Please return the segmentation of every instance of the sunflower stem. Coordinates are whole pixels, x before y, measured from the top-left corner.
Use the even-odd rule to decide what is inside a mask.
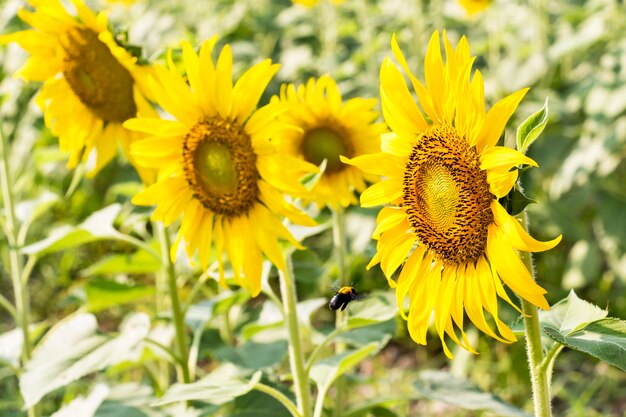
[[[346,264],[346,248],[347,244],[345,230],[344,209],[340,206],[332,209],[333,219],[333,237],[336,255],[338,275],[340,282],[340,286],[348,285],[347,281]],[[343,376],[339,376],[335,383],[335,405],[333,411],[333,417],[340,417],[343,411],[344,393],[345,385]],[[340,329],[344,327],[347,316],[347,310],[345,313],[337,309],[335,319],[335,328]],[[345,344],[336,342],[335,345],[335,354],[339,354],[345,350]]]
[[[179,297],[175,268],[170,256],[171,244],[170,238],[165,227],[162,222],[155,222],[159,239],[161,251],[161,256],[164,272],[167,277],[169,294],[171,304],[172,316],[174,322],[177,347],[177,354],[180,359],[179,368],[184,383],[190,383],[190,377],[188,359],[188,352],[185,334],[184,320]]]
[[[7,241],[9,248],[9,258],[10,272],[14,294],[15,302],[15,315],[17,324],[21,330],[23,335],[22,352],[22,366],[31,359],[32,348],[29,330],[29,325],[30,321],[29,314],[29,302],[27,288],[27,277],[23,280],[24,260],[20,253],[18,246],[18,239],[19,229],[15,212],[15,204],[12,186],[15,182],[11,180],[10,175],[8,148],[8,142],[0,127],[0,151],[2,154],[2,159],[0,162],[0,185],[2,189],[2,194],[5,216],[5,226]],[[27,412],[29,417],[35,417],[37,413],[34,407],[30,407]]]
[[[546,367],[542,366],[544,359],[541,338],[541,329],[539,320],[537,307],[525,299],[520,297],[524,318],[527,353],[530,371],[535,417],[551,417],[551,402],[549,378]],[[519,253],[522,260],[535,280],[536,280],[536,275],[532,259],[531,252],[522,252]],[[524,228],[528,231],[528,218],[525,211],[522,215],[518,216],[522,221]]]
[[[345,230],[344,211],[342,207],[332,208],[333,230],[333,241],[335,248],[338,277],[340,286],[348,285],[346,273],[346,248],[347,244]]]
[[[307,376],[305,371],[303,347],[299,329],[300,324],[297,313],[297,299],[293,269],[290,252],[286,257],[286,265],[284,270],[279,270],[281,292],[287,326],[289,341],[289,353],[290,365],[293,378],[299,412],[304,417],[311,417],[311,402]]]

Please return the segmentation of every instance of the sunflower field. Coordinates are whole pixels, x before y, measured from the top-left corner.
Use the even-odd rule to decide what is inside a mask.
[[[626,417],[626,7],[622,0],[179,0],[0,0],[0,417],[410,417],[514,416]]]

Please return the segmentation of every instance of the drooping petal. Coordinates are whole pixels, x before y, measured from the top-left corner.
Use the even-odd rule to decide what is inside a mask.
[[[504,208],[495,200],[491,204],[495,223],[502,232],[504,239],[516,249],[529,252],[539,252],[548,250],[554,248],[561,240],[562,236],[560,235],[556,238],[547,242],[541,242],[533,238],[525,231],[520,222],[508,214]]]
[[[550,308],[544,296],[546,291],[538,285],[535,282],[525,266],[513,248],[502,238],[502,232],[494,225],[489,226],[489,233],[487,245],[487,255],[490,262],[500,277],[512,290],[525,299],[546,311]]]

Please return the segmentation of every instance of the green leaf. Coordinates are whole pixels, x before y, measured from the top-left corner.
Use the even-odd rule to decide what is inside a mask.
[[[397,328],[396,320],[392,319],[386,321],[366,326],[356,328],[338,335],[336,339],[344,343],[359,346],[366,345],[373,342],[387,340],[395,335]]]
[[[150,406],[155,400],[152,388],[138,383],[131,382],[129,383],[117,383],[109,387],[110,391],[107,397],[97,410],[94,417],[157,417],[174,416],[179,417],[190,416],[177,410],[177,413],[167,414],[158,409]]]
[[[547,123],[549,111],[548,106],[548,97],[546,100],[542,108],[527,118],[517,129],[517,148],[520,152],[525,153],[532,143],[537,140],[539,136],[543,131]]]
[[[540,311],[540,321],[542,326],[551,328],[561,334],[565,336],[583,327],[589,323],[605,318],[608,314],[607,311],[579,298],[572,289],[566,298],[553,305],[549,311]]]
[[[14,329],[0,335],[0,364],[3,362],[8,364],[18,369],[22,351],[23,341],[23,332],[19,327]]]
[[[62,407],[59,411],[55,412],[51,417],[73,417],[77,416],[84,417],[93,417],[100,406],[108,394],[110,389],[104,384],[96,384],[89,395],[86,397],[78,397]]]
[[[225,346],[215,349],[215,354],[220,362],[229,362],[241,368],[255,370],[272,367],[282,361],[288,350],[287,340],[279,340],[268,343],[258,343],[249,341],[235,348],[229,346]]]
[[[425,397],[434,400],[457,406],[469,410],[482,410],[489,411],[499,416],[526,417],[530,417],[527,413],[505,402],[493,394],[482,391],[478,386],[466,380],[454,376],[447,372],[435,370],[427,370],[419,373],[419,379],[414,385],[417,391]]]
[[[263,392],[254,390],[235,399],[233,407],[228,413],[228,417],[292,417],[291,413],[277,400],[273,397]],[[272,387],[282,391],[286,395],[295,403],[295,399],[292,393],[281,390],[281,386],[274,386]]]
[[[251,391],[256,383],[260,382],[261,372],[257,370],[248,381],[240,376],[241,372],[234,365],[227,364],[219,367],[208,375],[200,380],[196,382],[188,384],[175,384],[167,391],[163,397],[154,404],[156,406],[168,404],[181,401],[199,400],[215,404],[222,404],[230,401]]]
[[[89,267],[81,271],[81,275],[86,276],[90,276],[100,274],[149,274],[159,271],[162,266],[160,262],[151,254],[144,250],[139,250],[131,254],[115,254],[107,256],[96,262]]]
[[[310,372],[310,378],[317,384],[319,391],[326,391],[337,378],[353,368],[368,357],[377,353],[385,344],[378,342],[374,342],[357,349],[345,351],[341,353],[319,361],[312,366]]]
[[[294,274],[298,282],[307,283],[317,283],[326,272],[322,261],[316,253],[312,251],[294,251],[292,255],[292,261],[294,270]]]
[[[377,292],[366,295],[363,299],[349,305],[350,313],[348,320],[348,327],[353,329],[360,327],[367,326],[383,322],[394,318],[398,312],[397,304],[393,293],[387,292]]]
[[[150,320],[146,314],[138,313],[130,316],[122,323],[120,335],[113,338],[97,333],[97,322],[92,314],[77,314],[64,319],[52,328],[33,352],[33,358],[25,365],[25,370],[20,379],[20,389],[27,408],[37,404],[41,398],[51,391],[64,386],[88,374],[128,360],[138,360],[143,349],[142,340],[149,334]]]
[[[45,191],[35,199],[23,201],[16,205],[15,212],[16,216],[21,223],[31,223],[40,216],[45,213],[55,204],[61,199],[58,195],[48,191]]]
[[[87,298],[87,307],[89,311],[96,312],[114,306],[130,303],[154,294],[156,289],[152,286],[148,286],[120,283],[115,281],[102,279],[90,279],[85,286],[85,291]]]
[[[608,318],[595,321],[578,330],[566,335],[551,327],[544,328],[544,331],[554,340],[571,348],[591,355],[620,369],[626,372],[626,321],[613,318]]]
[[[258,320],[245,325],[242,331],[242,335],[245,339],[249,339],[258,333],[267,330],[280,328],[284,326],[283,315],[279,308],[273,302],[269,301],[264,303]],[[297,304],[298,317],[303,329],[306,331],[312,329],[311,318],[316,311],[327,303],[327,299],[323,298],[315,298],[302,301]]]
[[[123,235],[113,227],[113,223],[121,210],[121,204],[113,204],[95,212],[90,216],[81,224],[75,227],[69,226],[63,226],[53,230],[48,237],[40,241],[27,246],[23,248],[22,252],[26,254],[45,254],[67,249],[98,240],[118,238]]]

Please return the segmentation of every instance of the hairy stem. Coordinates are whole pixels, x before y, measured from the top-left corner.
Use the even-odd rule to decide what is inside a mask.
[[[536,417],[551,417],[550,387],[547,369],[542,366],[544,359],[541,338],[541,328],[540,326],[537,307],[531,303],[520,297],[524,318],[527,354],[530,371],[534,408]],[[520,257],[536,281],[536,276],[532,259],[531,254],[527,252],[520,252]],[[528,229],[528,219],[525,213],[520,217],[525,228]]]
[[[303,347],[299,329],[300,325],[297,314],[297,298],[294,278],[290,255],[288,255],[286,261],[286,267],[284,271],[279,271],[280,277],[280,286],[288,333],[289,341],[289,354],[291,371],[293,376],[294,384],[299,412],[304,417],[311,417],[311,406],[310,393],[307,376],[305,372]]]
[[[15,212],[15,204],[12,186],[15,182],[10,178],[9,157],[8,143],[0,127],[0,151],[2,154],[2,158],[0,162],[0,186],[2,190],[2,195],[5,217],[4,230],[5,228],[9,250],[9,265],[15,301],[15,315],[18,327],[21,329],[23,335],[22,354],[22,365],[31,359],[32,347],[29,331],[30,315],[29,301],[27,289],[27,277],[23,277],[24,265],[24,261],[23,257],[20,253],[18,245],[18,239],[19,229]],[[28,409],[28,417],[37,415],[33,406]]]
[[[190,383],[190,377],[188,361],[188,351],[185,333],[184,318],[179,297],[175,268],[170,256],[171,244],[170,238],[165,226],[160,222],[155,222],[157,227],[157,233],[159,238],[161,250],[161,256],[164,272],[167,277],[169,295],[171,304],[172,316],[174,322],[176,338],[177,354],[180,359],[179,366],[183,382]]]

